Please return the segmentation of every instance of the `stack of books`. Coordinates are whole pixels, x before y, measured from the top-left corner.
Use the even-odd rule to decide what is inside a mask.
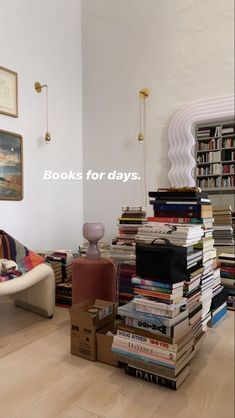
[[[232,253],[221,253],[219,256],[219,260],[221,269],[221,273],[222,283],[224,287],[226,294],[227,304],[227,308],[231,310],[235,310],[235,256],[234,252]]]
[[[234,246],[234,232],[232,222],[232,209],[230,205],[224,205],[222,206],[214,206],[213,208],[214,226],[214,230],[213,234],[215,241],[215,246]]]
[[[63,278],[62,273],[61,263],[57,261],[50,260],[48,262],[52,268],[54,272],[55,278],[55,284],[57,285],[59,283],[63,282]]]
[[[56,304],[58,305],[67,306],[71,306],[72,304],[72,283],[70,282],[66,283],[60,283],[56,285]]]
[[[51,265],[54,271],[55,277],[55,283],[56,287],[55,291],[56,297],[56,305],[69,306],[72,304],[72,285],[71,281],[72,277],[72,262],[75,257],[77,257],[77,254],[74,254],[72,250],[66,249],[56,249],[58,250],[48,251],[44,252],[45,261]]]
[[[124,304],[125,304],[131,300],[134,296],[134,286],[132,283],[132,276],[135,275],[136,270],[135,263],[119,262],[117,265],[118,288],[118,303],[120,307]]]
[[[111,249],[111,257],[116,259],[118,261],[127,261],[131,259],[133,262],[135,259],[135,239],[138,229],[142,224],[146,223],[146,209],[141,206],[127,206],[122,208],[122,212],[121,217],[118,218],[118,233],[114,240],[113,238]]]
[[[133,290],[133,286],[131,282],[132,275],[135,275],[135,240],[138,228],[146,222],[146,209],[141,206],[127,206],[122,208],[122,212],[121,217],[118,218],[118,235],[113,239],[110,252],[110,258],[117,264],[118,282],[118,290],[119,300],[118,298],[119,305],[123,305],[132,299],[134,295]]]
[[[102,241],[100,241],[98,242],[98,246],[100,253],[101,257],[107,258],[110,257],[110,244],[107,243]],[[78,249],[79,251],[79,255],[83,257],[87,256],[86,255],[89,244],[90,243],[86,242],[81,245],[80,244]]]
[[[168,232],[166,236],[172,243],[188,247],[188,278],[185,282],[184,293],[188,300],[190,323],[193,328],[194,335],[197,336],[207,329],[207,324],[211,318],[211,302],[213,294],[212,290],[213,282],[213,271],[215,267],[215,263],[216,253],[214,249],[213,232],[213,217],[212,206],[207,194],[196,189],[183,190],[181,189],[161,189],[156,192],[149,192],[150,202],[153,206],[154,212],[154,217],[148,218],[149,221],[164,225],[166,229],[170,227],[172,231]]]
[[[138,290],[147,290],[152,296],[136,297],[130,302],[124,306],[118,308],[118,314],[124,319],[124,323],[118,325],[117,335],[114,336],[112,350],[116,359],[126,365],[125,369],[126,373],[145,380],[168,387],[175,390],[179,387],[190,373],[189,363],[195,354],[194,349],[194,339],[189,322],[188,311],[186,307],[187,300],[183,296],[183,282],[171,285],[145,279],[134,278],[136,282],[145,284],[135,284],[135,294],[139,294]]]
[[[224,287],[221,282],[221,277],[220,268],[217,267],[214,271],[213,274],[213,282],[212,291],[213,293],[211,305],[211,319],[208,324],[211,328],[217,325],[221,319],[225,317],[227,314],[226,293],[224,289]]]

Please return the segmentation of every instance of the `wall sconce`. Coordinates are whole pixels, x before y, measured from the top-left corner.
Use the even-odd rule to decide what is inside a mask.
[[[146,124],[146,100],[149,96],[150,94],[150,90],[147,88],[143,88],[143,89],[139,91],[139,108],[140,126],[140,130],[138,136],[138,141],[142,142],[145,138]]]
[[[49,132],[48,123],[48,88],[47,84],[42,85],[40,82],[36,81],[34,84],[34,87],[37,93],[41,93],[42,89],[45,88],[46,88],[46,131],[45,136],[44,138],[47,143],[50,142],[51,138],[51,136]]]

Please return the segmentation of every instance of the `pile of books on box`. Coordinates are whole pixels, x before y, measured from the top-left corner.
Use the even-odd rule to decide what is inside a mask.
[[[232,209],[230,205],[225,205],[221,206],[213,206],[214,228],[213,234],[215,241],[215,246],[234,246],[235,241],[234,240],[234,233],[232,221]]]
[[[222,283],[224,287],[226,293],[227,307],[230,310],[235,310],[235,254],[233,250],[233,253],[221,253],[219,256],[219,260],[220,264],[221,272]]]

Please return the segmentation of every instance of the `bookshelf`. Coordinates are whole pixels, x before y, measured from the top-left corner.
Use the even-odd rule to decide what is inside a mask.
[[[216,124],[198,125],[196,128],[196,169],[195,173],[196,181],[196,185],[202,189],[202,190],[214,193],[229,193],[234,192],[235,188],[235,126],[234,122],[226,121],[227,122]]]

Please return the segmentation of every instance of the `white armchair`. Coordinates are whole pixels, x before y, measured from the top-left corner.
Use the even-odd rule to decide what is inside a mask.
[[[43,263],[38,265],[28,272],[21,276],[14,279],[3,282],[0,282],[0,297],[8,295],[15,301],[15,305],[52,319],[55,303],[55,279],[53,270],[48,264]]]

